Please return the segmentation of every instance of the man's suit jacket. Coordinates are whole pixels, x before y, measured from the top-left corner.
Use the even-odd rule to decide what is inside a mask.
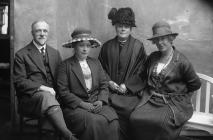
[[[41,55],[39,51],[33,43],[32,41],[31,43],[17,52],[15,56],[14,67],[14,82],[16,90],[18,96],[27,95],[28,95],[32,96],[37,90],[41,85],[46,85],[47,78],[47,74],[45,68]],[[50,71],[54,78],[56,73],[56,69],[60,62],[61,62],[61,58],[59,52],[53,48],[47,45],[46,48],[46,52],[48,56]],[[52,80],[55,81],[55,79]]]

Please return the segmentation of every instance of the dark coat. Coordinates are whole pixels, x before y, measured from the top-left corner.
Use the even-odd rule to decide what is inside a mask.
[[[112,106],[116,111],[119,116],[120,127],[122,134],[120,139],[126,139],[130,136],[128,131],[129,127],[128,125],[129,123],[129,116],[132,111],[138,103],[139,99],[137,96],[137,94],[143,87],[142,83],[134,80],[129,80],[135,75],[139,74],[140,71],[144,69],[144,65],[147,56],[142,42],[136,39],[130,35],[127,41],[123,47],[122,45],[122,49],[119,49],[119,42],[117,38],[117,36],[103,44],[102,48],[100,52],[99,59],[103,67],[103,68],[108,76],[108,81],[112,80],[118,84],[120,84],[124,83],[127,88],[127,92],[125,95],[121,95],[115,94],[115,92],[111,90],[112,95],[111,93],[109,100]]]
[[[18,96],[27,95],[28,95],[32,96],[37,90],[41,85],[46,85],[47,77],[46,71],[43,62],[41,55],[39,51],[33,43],[32,41],[31,43],[17,52],[15,56],[14,67],[14,82]],[[59,52],[53,48],[47,45],[46,50],[48,55],[50,71],[53,76],[53,78],[55,77],[57,65],[61,62],[61,58]]]
[[[142,106],[149,100],[152,95],[153,94],[148,91],[151,89],[161,94],[168,95],[169,97],[169,104],[171,108],[173,113],[174,119],[176,125],[179,126],[181,125],[191,117],[193,113],[193,110],[191,101],[191,97],[193,94],[193,92],[199,89],[201,85],[201,82],[194,69],[192,65],[185,56],[174,48],[174,54],[172,59],[170,63],[166,68],[166,69],[161,72],[160,77],[158,81],[154,81],[150,76],[156,63],[157,63],[160,57],[160,52],[155,52],[150,55],[146,63],[146,67],[147,69],[142,73],[141,74],[142,79],[147,79],[147,83],[146,87],[142,93],[142,99],[140,103],[137,108],[138,109]]]
[[[173,140],[177,138],[179,134],[184,123],[192,116],[193,110],[191,101],[191,97],[194,91],[200,88],[201,84],[200,80],[191,64],[185,56],[179,52],[174,48],[174,53],[172,58],[169,64],[158,74],[153,73],[153,71],[156,67],[161,55],[159,51],[152,53],[148,58],[145,67],[147,68],[140,75],[144,81],[147,80],[146,85],[141,93],[141,97],[142,97],[140,102],[130,116],[130,120],[132,128],[132,132],[135,140],[139,140],[145,138],[148,140],[158,139],[167,140]]]
[[[129,83],[129,79],[134,75],[138,74],[143,68],[144,70],[144,65],[147,56],[143,45],[142,42],[141,42],[130,35],[127,44],[127,48],[125,52],[121,51],[121,55],[119,52],[119,43],[116,37],[110,40],[103,44],[103,46],[100,52],[99,59],[104,69],[108,76],[108,80],[112,80],[118,84],[124,83],[128,89],[133,94],[140,90],[140,84],[134,83]],[[119,57],[123,57],[121,59],[125,64],[123,74],[119,75],[118,76],[119,70]]]
[[[91,70],[92,76],[92,88],[89,92],[87,91],[81,68],[79,63],[76,57],[72,56],[63,62],[59,67],[57,79],[57,84],[59,96],[60,101],[63,108],[77,109],[75,108],[79,107],[79,105],[81,101],[93,102],[99,100],[103,101],[106,104],[108,104],[108,97],[109,93],[108,88],[108,84],[106,80],[106,76],[99,61],[96,59],[89,57],[87,58],[87,62]],[[112,120],[117,118],[117,116],[114,111],[109,111],[105,110],[107,111],[101,111],[100,114],[101,114],[107,118],[107,119]]]

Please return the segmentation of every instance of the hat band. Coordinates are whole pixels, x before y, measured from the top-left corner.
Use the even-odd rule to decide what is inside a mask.
[[[165,35],[172,34],[172,32],[169,28],[163,27],[161,28],[155,28],[153,31],[153,36],[161,36]]]
[[[91,38],[91,35],[89,34],[84,33],[86,34],[80,34],[73,36],[73,39],[84,38]]]

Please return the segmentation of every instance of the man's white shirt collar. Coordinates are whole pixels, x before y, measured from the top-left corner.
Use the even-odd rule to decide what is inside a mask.
[[[42,46],[38,45],[33,39],[33,43],[39,51],[41,54],[41,48],[44,48],[44,52],[46,52],[46,44],[45,44]]]

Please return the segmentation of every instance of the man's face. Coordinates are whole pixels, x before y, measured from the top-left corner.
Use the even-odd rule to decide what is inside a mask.
[[[35,24],[34,25],[32,29],[32,35],[34,40],[38,45],[43,46],[45,43],[46,45],[47,37],[48,39],[49,25],[45,22],[39,22]]]

